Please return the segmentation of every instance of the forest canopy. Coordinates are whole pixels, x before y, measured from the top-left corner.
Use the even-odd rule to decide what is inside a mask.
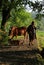
[[[36,11],[36,9],[38,13],[36,17],[38,20],[38,17],[40,21],[42,15],[40,13],[42,9],[43,5],[41,4],[39,4],[41,3],[37,1],[33,2],[29,0],[0,0],[0,10],[2,13],[2,19],[1,28],[3,28],[3,27],[7,21],[11,16],[10,13],[13,8],[15,10],[14,14],[15,12],[14,16],[17,16],[16,12],[20,10],[20,8],[23,9],[21,8],[25,9],[26,5],[29,4],[29,7],[32,8],[33,11]],[[14,22],[15,22],[15,21],[14,20]]]

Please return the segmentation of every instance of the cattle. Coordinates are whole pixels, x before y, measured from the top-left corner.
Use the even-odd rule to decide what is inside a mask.
[[[26,27],[16,27],[14,26],[10,28],[12,29],[9,31],[9,37],[10,35],[12,39],[15,35],[16,37],[19,36],[24,35],[25,38],[26,32]]]
[[[26,27],[19,27],[19,34],[17,35],[24,35],[25,37],[26,33]]]
[[[11,27],[11,29],[9,31],[9,35],[12,39],[15,35],[16,37],[17,32],[16,34],[17,30],[16,32],[17,27],[13,27],[15,26]]]
[[[13,26],[13,28],[12,26],[9,32],[10,39],[9,40],[10,44],[14,45],[12,44],[17,45],[18,45],[22,43],[23,45],[24,40],[10,40],[13,39],[14,36],[18,37],[16,36],[22,36],[23,34],[25,40],[26,31],[26,27],[17,27]]]

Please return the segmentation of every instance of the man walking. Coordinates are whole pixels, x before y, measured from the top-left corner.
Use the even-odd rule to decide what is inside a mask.
[[[29,39],[30,41],[29,45],[31,45],[33,40],[36,39],[36,28],[34,24],[34,21],[32,21],[31,25],[28,26],[27,31],[29,35]]]

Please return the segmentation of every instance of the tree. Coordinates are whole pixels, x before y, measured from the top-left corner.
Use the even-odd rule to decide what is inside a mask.
[[[33,18],[32,19],[31,13],[27,12],[22,8],[20,8],[19,11],[15,12],[15,9],[12,9],[11,14],[11,18],[10,18],[12,25],[10,26],[18,26],[16,27],[26,26],[27,27],[31,22]],[[15,21],[15,22],[14,23],[14,21]]]
[[[2,12],[2,20],[1,29],[3,27],[10,16],[10,12],[12,8],[13,9],[14,7],[15,11],[18,11],[20,7],[24,5],[24,8],[28,3],[30,8],[31,7],[34,11],[38,10],[39,13],[42,9],[42,4],[41,4],[38,2],[36,2],[34,3],[29,0],[0,0],[1,5],[0,3],[0,9]]]

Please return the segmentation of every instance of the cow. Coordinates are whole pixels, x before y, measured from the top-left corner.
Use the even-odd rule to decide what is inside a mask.
[[[15,36],[17,37],[18,36],[22,36],[23,34],[25,40],[26,31],[26,27],[16,27],[14,26],[10,28],[12,29],[9,31],[10,40],[11,39]],[[19,42],[22,43],[25,41],[23,39],[23,42],[20,42],[20,40],[14,40],[14,43],[18,43],[19,45]],[[11,42],[13,45],[13,40]]]
[[[19,27],[19,34],[17,35],[24,35],[25,38],[26,32],[26,27]]]
[[[13,39],[14,36],[18,36],[19,34],[19,36],[24,35],[25,38],[26,32],[26,27],[16,27],[14,26],[10,28],[12,29],[9,31],[9,37],[10,35]]]
[[[16,37],[17,32],[18,34],[17,30],[17,27],[13,26],[13,28],[12,26],[9,32],[9,35],[12,39],[15,35]]]

